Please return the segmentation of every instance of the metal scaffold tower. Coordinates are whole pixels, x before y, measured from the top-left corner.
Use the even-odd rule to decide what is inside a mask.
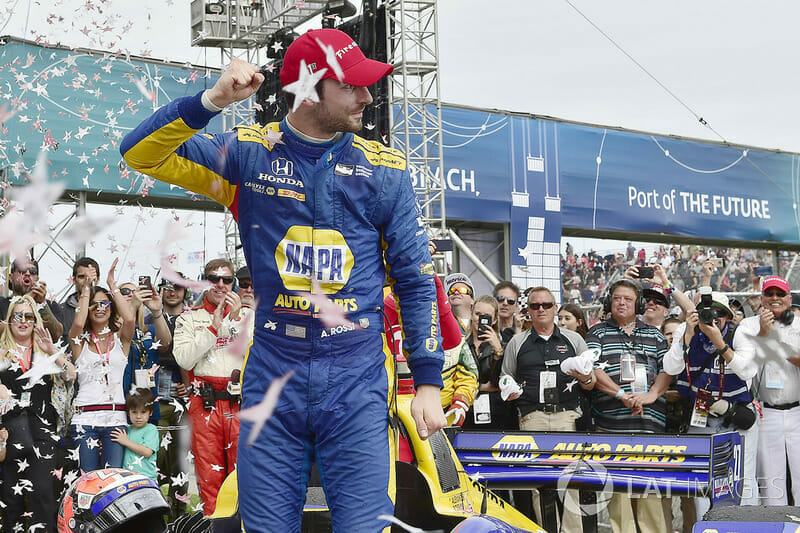
[[[390,103],[393,107],[390,136],[393,146],[406,154],[418,198],[428,227],[445,230],[445,173],[443,164],[442,131],[438,54],[437,9],[437,0],[390,0],[386,5],[388,62],[396,67],[390,78],[389,91]]]

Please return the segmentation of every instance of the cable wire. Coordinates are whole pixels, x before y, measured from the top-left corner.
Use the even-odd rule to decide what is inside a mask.
[[[605,32],[586,15],[573,4],[571,0],[564,0],[567,4],[583,18],[593,27],[636,65],[641,70],[656,83],[674,99],[693,115],[701,124],[705,126],[716,135],[724,142],[729,142],[718,132],[700,115],[681,99],[663,83],[652,74],[648,70],[609,35]]]

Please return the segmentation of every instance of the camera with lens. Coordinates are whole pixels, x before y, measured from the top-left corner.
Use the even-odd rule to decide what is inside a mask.
[[[713,301],[711,291],[703,291],[704,287],[699,290],[701,290],[700,302],[697,307],[698,315],[700,321],[705,324],[711,325],[719,316],[719,312],[716,308],[712,307]]]
[[[728,409],[724,415],[722,415],[724,420],[723,424],[726,428],[732,425],[737,429],[746,430],[750,429],[756,421],[756,415],[754,411],[748,407],[748,403],[736,402],[731,402]]]

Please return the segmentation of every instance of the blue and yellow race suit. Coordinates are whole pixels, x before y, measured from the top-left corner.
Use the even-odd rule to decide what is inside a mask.
[[[438,311],[427,238],[404,158],[399,152],[347,133],[337,140],[321,144],[307,142],[291,132],[285,122],[240,128],[235,132],[215,135],[197,134],[215,114],[202,107],[201,94],[176,100],[158,110],[122,140],[121,151],[128,164],[136,170],[213,198],[228,208],[236,218],[258,303],[253,344],[246,358],[243,373],[243,409],[260,402],[272,380],[294,370],[275,412],[252,447],[245,445],[252,424],[242,421],[238,463],[240,507],[246,531],[299,531],[310,462],[317,461],[336,531],[375,531],[389,526],[376,516],[393,512],[394,490],[393,438],[388,422],[388,405],[394,380],[381,317],[382,287],[387,275],[398,300],[405,337],[403,345],[416,385],[431,384],[441,387],[442,353],[437,321]],[[344,309],[353,325],[325,328],[316,315],[316,299],[309,298],[314,278],[324,294]],[[271,143],[280,131],[282,142]]]

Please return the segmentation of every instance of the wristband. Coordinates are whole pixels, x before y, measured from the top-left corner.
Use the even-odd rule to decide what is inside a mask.
[[[614,397],[616,400],[620,400],[625,394],[625,392],[621,387],[617,392]]]
[[[667,282],[663,287],[664,292],[665,292],[669,295],[670,295],[675,291],[674,286],[671,282],[667,281]]]
[[[152,320],[156,320],[162,317],[163,315],[163,310],[158,313],[160,314],[156,316],[156,315],[151,314],[151,318]]]
[[[201,102],[204,108],[212,112],[220,112],[224,109],[218,106],[211,101],[208,95],[208,91],[207,90],[202,93],[201,98]]]
[[[725,353],[730,349],[730,346],[726,344],[725,344],[723,348],[719,350],[716,351],[716,355],[721,356]]]

